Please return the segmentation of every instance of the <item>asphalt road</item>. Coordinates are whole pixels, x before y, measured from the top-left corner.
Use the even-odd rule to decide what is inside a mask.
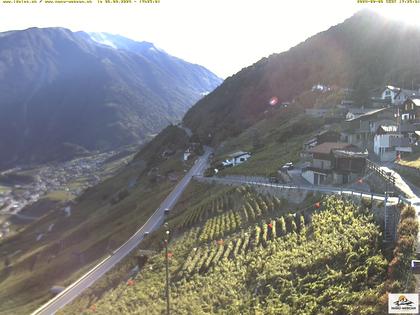
[[[176,186],[159,207],[141,228],[134,234],[126,242],[113,252],[113,254],[107,257],[97,265],[58,295],[32,313],[32,315],[48,315],[53,314],[80,295],[86,289],[99,279],[133,250],[137,247],[144,237],[144,233],[152,231],[162,224],[164,220],[164,210],[168,208],[170,209],[174,206],[194,175],[201,175],[206,167],[208,158],[211,152],[210,148],[206,148],[204,155],[199,158],[193,166]]]

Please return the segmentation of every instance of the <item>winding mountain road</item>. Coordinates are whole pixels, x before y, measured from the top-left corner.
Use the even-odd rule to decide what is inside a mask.
[[[202,174],[207,164],[208,158],[212,151],[210,148],[205,148],[205,153],[197,160],[193,166],[179,182],[158,208],[146,222],[143,226],[136,231],[128,240],[111,254],[103,260],[84,275],[51,300],[34,311],[31,315],[49,315],[54,314],[77,297],[106,273],[137,247],[144,238],[144,233],[152,231],[162,224],[164,220],[164,213],[165,209],[171,209],[175,204],[189,183],[193,176]]]

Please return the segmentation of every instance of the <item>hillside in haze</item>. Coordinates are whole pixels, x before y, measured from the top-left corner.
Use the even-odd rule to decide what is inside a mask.
[[[37,162],[57,158],[68,158],[85,150],[105,150],[124,145],[141,143],[151,135],[156,133],[171,122],[179,121],[190,106],[221,83],[221,79],[206,69],[171,56],[147,42],[137,42],[115,35],[79,32],[75,33],[63,28],[33,28],[25,30],[0,33],[0,168],[18,163]]]
[[[369,90],[386,84],[403,85],[420,84],[420,29],[407,26],[401,23],[388,20],[371,11],[361,11],[342,23],[314,36],[285,52],[271,55],[244,69],[228,79],[214,91],[201,100],[187,112],[184,122],[205,140],[211,134],[214,143],[219,143],[228,137],[236,135],[260,119],[261,113],[268,109],[270,97],[277,96],[280,102],[291,101],[304,91],[310,90],[313,85],[319,83],[355,89],[355,97],[360,106],[366,101]]]

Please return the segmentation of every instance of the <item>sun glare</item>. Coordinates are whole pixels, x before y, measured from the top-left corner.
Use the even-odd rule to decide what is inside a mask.
[[[411,25],[420,26],[420,3],[414,4],[399,4],[389,4],[385,6],[377,8],[377,12],[386,17],[390,19],[401,21]]]

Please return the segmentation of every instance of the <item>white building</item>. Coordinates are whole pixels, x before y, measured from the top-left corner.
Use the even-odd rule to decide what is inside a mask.
[[[222,162],[223,166],[235,166],[241,164],[246,161],[251,157],[251,153],[247,152],[240,151],[230,155],[230,158]]]
[[[420,97],[420,91],[418,90],[414,90],[404,89],[392,86],[387,86],[381,95],[382,99],[387,100],[392,104],[398,106],[402,105],[407,99],[412,98],[416,98]]]
[[[326,92],[330,91],[331,89],[328,85],[324,85],[319,83],[317,84],[312,86],[312,91]]]
[[[185,161],[187,161],[190,157],[192,153],[191,153],[189,149],[188,149],[184,152],[183,159]]]
[[[395,97],[400,90],[400,88],[388,85],[382,93],[381,96],[382,99],[387,100],[392,104],[395,104]]]
[[[404,137],[401,133],[398,132],[398,127],[395,125],[380,125],[374,137],[374,150],[375,154],[379,157],[381,161],[395,161],[398,152],[411,152],[411,148],[409,144],[409,139]]]

